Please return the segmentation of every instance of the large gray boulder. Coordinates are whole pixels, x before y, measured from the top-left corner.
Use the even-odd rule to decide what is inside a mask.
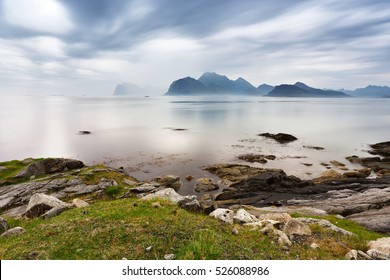
[[[383,237],[385,238],[381,238],[374,241],[369,242],[369,249],[371,250],[375,250],[388,257],[389,259],[390,257],[390,237]]]
[[[84,167],[84,163],[78,160],[71,159],[57,158],[47,158],[30,164],[24,168],[17,174],[13,177],[18,178],[29,178],[32,176],[36,176],[54,173],[61,172],[65,171]]]
[[[40,216],[52,209],[55,208],[71,208],[72,206],[73,205],[63,202],[55,197],[41,193],[40,193],[32,195],[28,204],[25,215],[26,217],[31,218]]]
[[[174,189],[170,188],[166,188],[166,189],[161,190],[151,194],[145,195],[147,196],[142,197],[142,200],[147,200],[159,198],[164,199],[171,201],[175,203],[179,203],[180,201],[184,200],[184,196],[181,195],[177,193]]]
[[[295,219],[292,219],[287,222],[283,228],[283,232],[290,236],[293,235],[304,235],[309,236],[311,235],[311,231],[309,227],[303,223]]]

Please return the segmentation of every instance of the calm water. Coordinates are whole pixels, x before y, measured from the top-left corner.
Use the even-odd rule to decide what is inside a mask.
[[[325,169],[318,163],[335,159],[347,163],[343,157],[350,155],[367,155],[368,144],[383,141],[390,140],[390,99],[349,99],[267,98],[205,98],[185,97],[132,98],[114,97],[101,98],[83,97],[27,97],[0,97],[0,161],[33,157],[69,157],[81,159],[88,164],[103,162],[116,167],[122,166],[138,178],[143,179],[165,174],[209,176],[207,172],[200,170],[199,167],[214,163],[245,163],[236,159],[238,155],[249,153],[274,154],[278,158],[264,165],[254,164],[258,166],[283,168],[287,173],[305,177],[314,177]],[[285,145],[281,145],[256,135],[263,132],[283,132],[295,135],[299,140]],[[320,151],[303,148],[304,145],[322,146],[326,150]],[[80,130],[92,131],[91,135],[77,135]],[[310,168],[301,163],[313,163]],[[298,159],[293,156],[307,157]]]

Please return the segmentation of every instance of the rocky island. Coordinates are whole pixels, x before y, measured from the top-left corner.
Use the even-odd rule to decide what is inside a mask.
[[[122,169],[115,169],[103,165],[86,166],[79,160],[55,158],[41,159],[30,159],[0,163],[0,182],[1,236],[0,255],[2,259],[106,259],[130,258],[143,259],[198,259],[202,258],[221,259],[247,258],[252,259],[288,259],[292,258],[309,259],[390,259],[390,253],[390,210],[390,141],[371,145],[372,157],[363,158],[352,156],[346,158],[361,168],[343,173],[333,170],[326,171],[318,179],[304,180],[286,174],[283,170],[262,168],[233,164],[221,164],[203,167],[209,172],[217,175],[227,188],[214,195],[206,193],[219,188],[219,184],[208,178],[194,178],[188,175],[184,180],[196,180],[195,195],[180,196],[181,178],[173,175],[160,176],[148,181],[140,181],[130,176]],[[245,252],[238,248],[246,248]]]

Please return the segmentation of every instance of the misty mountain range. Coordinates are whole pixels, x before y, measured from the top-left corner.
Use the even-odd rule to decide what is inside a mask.
[[[257,96],[284,97],[385,97],[390,98],[390,87],[386,86],[375,86],[371,85],[364,88],[359,88],[355,90],[343,90],[319,89],[311,87],[301,82],[293,84],[285,84],[274,86],[263,84],[256,87],[243,78],[232,80],[225,76],[212,72],[205,72],[198,80],[191,77],[187,77],[173,81],[165,95],[172,96],[187,96],[210,95],[234,95]],[[145,90],[136,85],[129,83],[118,84],[113,95],[141,95],[145,94]]]

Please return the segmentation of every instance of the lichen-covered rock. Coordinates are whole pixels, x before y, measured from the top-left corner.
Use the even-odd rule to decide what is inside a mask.
[[[42,215],[53,208],[68,208],[72,207],[72,205],[64,202],[55,197],[47,195],[42,193],[37,193],[39,194],[35,194],[31,197],[26,210],[25,216],[29,218],[38,217]]]
[[[234,214],[233,221],[240,224],[241,224],[257,222],[259,221],[255,216],[250,214],[246,211],[243,209],[239,209],[235,215]]]
[[[229,224],[233,224],[234,211],[227,209],[222,208],[218,208],[211,213],[209,215],[214,218]]]
[[[322,219],[306,218],[297,218],[293,219],[303,223],[308,225],[312,224],[316,224],[322,227],[323,228],[331,230],[339,233],[344,235],[348,235],[350,236],[354,235],[352,232],[345,230],[336,226],[327,220]]]
[[[18,235],[23,234],[25,231],[25,229],[21,227],[17,227],[9,229],[7,231],[2,234],[1,233],[1,237],[4,237]]]

